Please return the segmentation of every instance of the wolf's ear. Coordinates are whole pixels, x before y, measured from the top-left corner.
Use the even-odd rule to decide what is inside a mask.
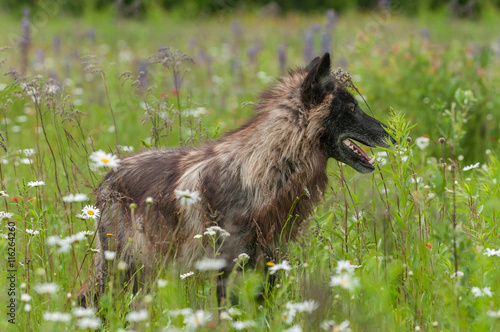
[[[333,91],[334,87],[334,81],[330,74],[330,57],[329,53],[325,53],[322,58],[316,57],[306,68],[308,74],[301,86],[301,96],[302,102],[306,108],[310,108],[315,105],[321,103],[327,94]]]
[[[305,69],[306,72],[310,72],[313,68],[316,68],[319,63],[321,59],[319,56],[315,58],[307,65],[307,67]]]

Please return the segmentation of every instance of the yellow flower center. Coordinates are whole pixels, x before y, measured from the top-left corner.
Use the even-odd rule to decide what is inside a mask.
[[[109,161],[109,160],[105,158],[101,158],[101,161],[104,163],[108,163]]]
[[[336,325],[333,329],[334,332],[340,332],[341,331],[339,327],[337,326]]]
[[[87,212],[89,215],[94,215],[94,211],[90,210]]]
[[[344,286],[350,285],[349,284],[349,280],[348,279],[344,279],[341,281],[341,285]]]
[[[266,265],[271,267],[275,265],[273,262],[267,262]]]

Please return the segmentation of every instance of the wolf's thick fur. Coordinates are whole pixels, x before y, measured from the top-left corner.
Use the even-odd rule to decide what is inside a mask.
[[[204,232],[207,227],[217,224],[231,234],[222,245],[221,254],[228,264],[224,270],[229,272],[234,267],[233,259],[242,253],[248,254],[254,264],[263,257],[271,259],[275,248],[294,237],[300,224],[312,213],[314,204],[321,200],[327,184],[326,168],[328,157],[334,157],[355,167],[352,160],[337,153],[335,144],[342,144],[341,138],[351,137],[371,146],[385,144],[383,140],[387,135],[380,122],[363,113],[352,96],[330,73],[330,57],[316,58],[307,68],[292,71],[261,96],[256,115],[241,127],[218,140],[212,141],[196,148],[179,148],[164,150],[150,150],[126,156],[116,171],[110,171],[97,191],[97,205],[102,212],[98,225],[97,248],[102,250],[96,256],[97,284],[103,288],[108,266],[102,253],[106,250],[113,250],[127,262],[132,271],[143,264],[146,274],[165,259],[170,258],[188,266],[203,257],[204,250],[193,236]],[[198,191],[202,198],[200,202],[184,207],[175,196],[174,190]],[[362,113],[358,119],[350,120],[356,107]],[[292,223],[286,224],[290,212],[299,217]],[[372,171],[368,164],[357,169],[363,172]],[[148,197],[154,198],[151,206],[145,202]],[[129,210],[131,202],[137,205],[134,211]],[[82,290],[82,294],[88,292],[89,282]],[[111,233],[113,248],[109,248],[110,237]],[[354,135],[344,128],[353,128]]]

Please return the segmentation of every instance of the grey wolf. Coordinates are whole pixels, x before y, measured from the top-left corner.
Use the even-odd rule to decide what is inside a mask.
[[[96,278],[86,283],[81,291],[83,297],[95,284],[99,292],[103,291],[108,270],[103,254],[104,250],[113,250],[127,263],[131,273],[142,266],[146,276],[163,261],[174,260],[189,267],[204,256],[204,249],[193,236],[203,233],[208,226],[218,225],[230,233],[221,247],[220,257],[226,261],[218,291],[224,296],[224,278],[234,267],[234,259],[241,253],[249,254],[252,266],[260,261],[273,260],[277,248],[294,238],[301,223],[311,215],[314,206],[322,199],[328,180],[326,172],[328,158],[334,158],[362,173],[369,173],[375,170],[373,160],[354,141],[372,147],[379,146],[386,147],[389,136],[382,123],[363,112],[355,98],[349,93],[345,86],[332,75],[330,67],[330,55],[326,53],[312,61],[307,67],[291,71],[260,96],[255,116],[239,128],[219,139],[207,142],[198,147],[182,147],[162,150],[154,149],[125,156],[118,169],[109,172],[97,190],[97,205],[101,210],[101,219],[97,221],[97,248],[102,250],[95,257]],[[197,191],[202,199],[198,202],[185,207],[176,197],[175,190]],[[293,223],[287,222],[290,213],[297,216]],[[152,197],[152,205],[145,202]],[[108,233],[112,235],[112,249]],[[136,206],[132,211],[130,207],[132,203]]]

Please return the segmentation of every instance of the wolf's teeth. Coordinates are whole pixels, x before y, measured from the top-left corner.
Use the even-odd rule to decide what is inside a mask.
[[[351,147],[351,143],[349,139],[345,139],[344,138],[343,143],[349,147]]]
[[[371,157],[368,161],[369,161],[369,163],[375,166],[375,157]]]

